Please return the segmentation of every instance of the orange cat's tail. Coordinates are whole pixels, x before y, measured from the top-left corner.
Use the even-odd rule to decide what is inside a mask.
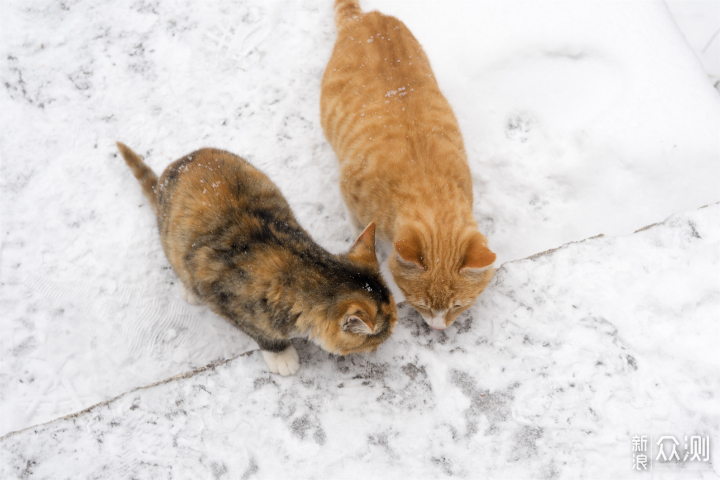
[[[353,17],[363,14],[358,1],[359,0],[335,0],[335,18],[336,26],[339,30]]]
[[[143,192],[150,201],[153,209],[157,214],[157,202],[155,194],[155,190],[158,182],[158,176],[144,162],[141,157],[121,142],[116,142],[117,147],[134,175],[138,180],[142,186]]]

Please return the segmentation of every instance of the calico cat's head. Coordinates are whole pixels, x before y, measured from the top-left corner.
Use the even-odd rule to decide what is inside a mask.
[[[409,304],[415,308],[432,328],[441,330],[452,324],[459,314],[471,306],[479,294],[486,288],[494,273],[493,264],[496,256],[487,246],[487,239],[475,229],[468,230],[458,235],[438,233],[434,235],[428,234],[425,228],[419,225],[411,225],[402,230],[394,243],[394,252],[390,259],[389,266],[396,282]]]
[[[381,276],[375,250],[375,224],[371,223],[359,237],[347,253],[339,256],[341,267],[337,272],[333,272],[332,299],[331,304],[326,306],[324,315],[325,321],[316,324],[313,329],[313,337],[325,350],[342,355],[375,351],[381,343],[389,337],[397,320],[397,308],[391,293]]]

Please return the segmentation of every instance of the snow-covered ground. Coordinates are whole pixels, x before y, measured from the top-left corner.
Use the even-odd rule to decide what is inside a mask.
[[[80,414],[4,437],[0,450],[0,471],[5,479],[31,472],[34,478],[58,478],[58,471],[72,478],[251,478],[427,478],[454,476],[473,478],[623,478],[642,474],[631,470],[633,436],[698,435],[718,439],[720,374],[717,273],[720,266],[720,204],[685,213],[630,236],[594,238],[528,259],[505,263],[472,313],[443,332],[434,331],[403,305],[397,332],[374,355],[335,357],[306,342],[296,342],[303,366],[295,378],[267,374],[258,351],[201,372],[134,392]],[[653,478],[709,478],[717,475],[717,463],[696,461],[683,464],[653,464]],[[711,442],[713,460],[720,452],[717,442]]]
[[[668,0],[667,4],[676,22],[683,33],[688,43],[696,54],[716,89],[720,89],[720,2],[716,0]]]
[[[501,264],[600,233],[622,236],[681,211],[709,233],[684,245],[682,224],[625,238],[592,240],[537,259],[507,264],[470,314],[443,337],[424,331],[415,315],[404,307],[395,338],[374,357],[335,359],[299,342],[306,362],[298,379],[281,382],[264,374],[262,360],[255,353],[217,369],[225,376],[212,408],[255,409],[246,433],[223,438],[235,446],[254,441],[262,428],[287,451],[299,473],[316,431],[324,431],[327,449],[338,437],[332,426],[353,425],[356,405],[371,404],[373,423],[355,428],[362,438],[344,438],[365,453],[331,454],[347,464],[324,464],[329,475],[400,464],[408,471],[407,453],[422,466],[436,457],[438,473],[506,472],[516,464],[521,475],[555,457],[556,471],[593,473],[613,444],[629,473],[629,434],[696,434],[704,426],[717,444],[718,368],[705,346],[717,336],[719,280],[700,265],[706,259],[717,273],[717,207],[693,211],[720,200],[720,97],[713,87],[712,57],[689,32],[713,32],[720,20],[687,14],[689,2],[672,7],[685,38],[663,2],[398,2],[374,0],[361,3],[365,9],[376,8],[403,19],[426,49],[442,88],[458,115],[468,149],[475,186],[475,213]],[[183,304],[163,253],[150,209],[113,145],[119,139],[139,151],[158,172],[177,157],[204,146],[223,148],[245,157],[267,173],[283,190],[299,219],[319,243],[336,252],[346,249],[352,241],[339,194],[336,159],[319,126],[319,84],[335,38],[331,0],[155,1],[9,0],[0,5],[0,119],[0,233],[0,434],[46,422],[139,387],[257,348],[250,340],[204,308]],[[610,377],[624,386],[611,396],[608,390],[553,390],[578,368],[585,381],[619,370],[622,345],[639,368]],[[451,425],[461,442],[459,457],[442,458],[454,431],[443,426],[430,456],[404,440],[434,423]],[[14,466],[33,451],[30,430],[2,441]],[[232,472],[269,461],[260,448],[233,458]],[[590,426],[586,439],[547,423],[572,417]],[[333,402],[345,396],[336,386],[358,374],[347,411]],[[587,299],[593,291],[599,295],[584,313],[568,310],[568,298]],[[281,442],[287,418],[299,422],[297,444]],[[601,336],[590,318],[604,318],[623,334]],[[405,400],[375,403],[386,381]],[[260,381],[255,407],[223,395],[242,395]],[[141,396],[162,395],[185,388],[177,382],[142,391]],[[525,336],[557,339],[550,347],[516,344]],[[543,306],[509,294],[536,289]],[[659,230],[679,239],[662,248],[653,243]],[[610,276],[605,255],[629,262]],[[422,368],[432,380],[415,380],[407,364]],[[628,253],[615,243],[653,241]],[[497,407],[483,409],[476,393],[495,399]],[[654,316],[663,327],[660,333],[648,334]],[[640,416],[634,432],[627,427],[631,412]],[[522,316],[520,305],[533,307],[532,321]],[[172,434],[159,426],[144,438]],[[602,356],[603,365],[590,369],[589,358]],[[589,402],[597,417],[576,409]],[[372,459],[384,452],[389,460],[376,466]],[[718,3],[695,2],[711,13]],[[685,261],[700,278],[682,272]],[[661,378],[656,395],[648,379]],[[575,262],[574,270],[554,263]],[[696,358],[703,370],[692,374]],[[472,423],[480,434],[467,436]],[[163,407],[148,400],[152,412]],[[389,428],[374,431],[385,420]]]

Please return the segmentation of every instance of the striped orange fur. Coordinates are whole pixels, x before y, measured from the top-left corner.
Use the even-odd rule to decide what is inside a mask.
[[[428,59],[419,43],[405,25],[396,18],[376,12],[363,13],[355,0],[337,0],[335,5],[338,36],[332,56],[323,76],[321,98],[321,122],[327,138],[337,155],[341,170],[341,191],[355,229],[372,221],[376,222],[378,237],[394,244],[389,266],[396,282],[408,301],[434,329],[442,329],[452,324],[459,314],[470,306],[492,278],[495,255],[488,247],[472,213],[472,181],[460,129],[452,109],[438,87]]]

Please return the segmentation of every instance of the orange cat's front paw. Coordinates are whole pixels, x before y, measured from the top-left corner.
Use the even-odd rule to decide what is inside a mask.
[[[291,345],[284,350],[279,352],[262,351],[263,356],[269,368],[272,373],[278,373],[283,376],[294,375],[299,369],[299,356],[294,347]]]

